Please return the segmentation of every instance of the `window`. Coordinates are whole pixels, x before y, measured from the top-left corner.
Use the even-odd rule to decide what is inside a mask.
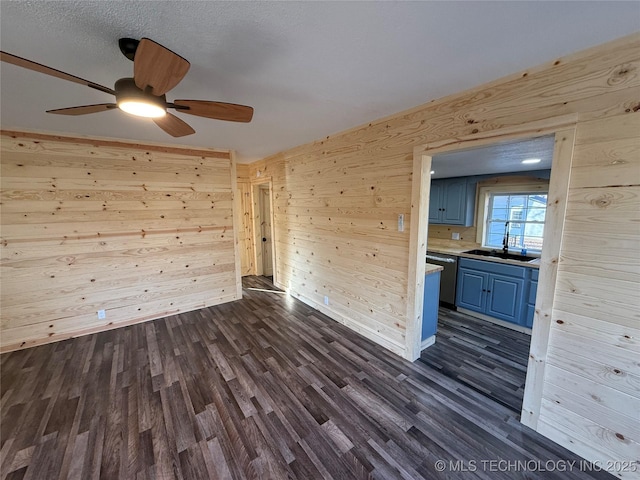
[[[489,193],[488,198],[488,208],[484,240],[484,247],[502,248],[504,240],[508,232],[508,247],[512,249],[525,249],[535,251],[541,251],[542,247],[543,235],[547,201],[547,193],[537,192],[533,193],[525,192],[515,193]]]

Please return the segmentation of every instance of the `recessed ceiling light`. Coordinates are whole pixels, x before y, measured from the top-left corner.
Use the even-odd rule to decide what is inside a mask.
[[[531,159],[526,159],[521,162],[523,164],[535,164],[541,162],[541,159],[537,158],[529,158]]]
[[[431,173],[430,174],[432,175],[436,172],[433,170],[429,172]]]

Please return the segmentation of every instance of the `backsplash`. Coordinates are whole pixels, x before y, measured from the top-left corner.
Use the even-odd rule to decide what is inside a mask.
[[[475,226],[467,227],[448,225],[432,224],[428,228],[428,238],[434,238],[448,240],[452,240],[452,233],[460,233],[460,241],[465,242],[476,242],[476,232],[477,230]]]

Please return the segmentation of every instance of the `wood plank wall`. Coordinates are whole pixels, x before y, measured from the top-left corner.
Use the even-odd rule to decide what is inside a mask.
[[[256,274],[253,238],[253,224],[251,203],[252,201],[252,187],[248,165],[237,164],[237,192],[236,203],[241,215],[241,224],[238,229],[239,237],[239,244],[241,264],[241,276],[252,275]]]
[[[591,461],[637,460],[640,437],[640,369],[638,340],[640,261],[640,35],[636,34],[431,103],[280,153],[249,166],[252,178],[257,170],[273,178],[276,240],[276,269],[279,286],[396,353],[404,355],[408,277],[412,148],[429,143],[456,144],[461,138],[490,137],[492,132],[572,114],[578,119],[576,147],[573,154],[565,235],[562,244],[549,356],[536,429]],[[405,233],[396,231],[397,214],[405,213]],[[629,471],[617,476],[632,478]]]
[[[13,350],[191,310],[237,299],[233,229],[231,159],[228,151],[182,149],[9,132],[2,132],[1,143],[1,279],[1,351]],[[97,311],[105,309],[106,319],[98,319]]]
[[[569,193],[547,357],[538,431],[555,439],[559,437],[578,454],[604,462],[640,458],[640,113],[591,120],[578,124],[571,172]]]

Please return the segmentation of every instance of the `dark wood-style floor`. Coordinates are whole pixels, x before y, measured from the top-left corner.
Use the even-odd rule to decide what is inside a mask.
[[[287,295],[248,290],[240,301],[98,334],[2,355],[1,439],[0,454],[2,479],[321,479],[398,479],[481,478],[485,479],[544,478],[554,479],[605,478],[606,473],[490,471],[479,467],[476,472],[437,471],[436,461],[528,460],[577,460],[576,456],[520,424],[510,409],[419,361],[410,364]],[[247,286],[270,287],[263,279],[246,278]]]
[[[429,366],[479,392],[512,410],[517,414],[521,411],[531,336],[495,324],[444,308],[440,308],[438,321],[437,342],[423,351],[420,360]]]

